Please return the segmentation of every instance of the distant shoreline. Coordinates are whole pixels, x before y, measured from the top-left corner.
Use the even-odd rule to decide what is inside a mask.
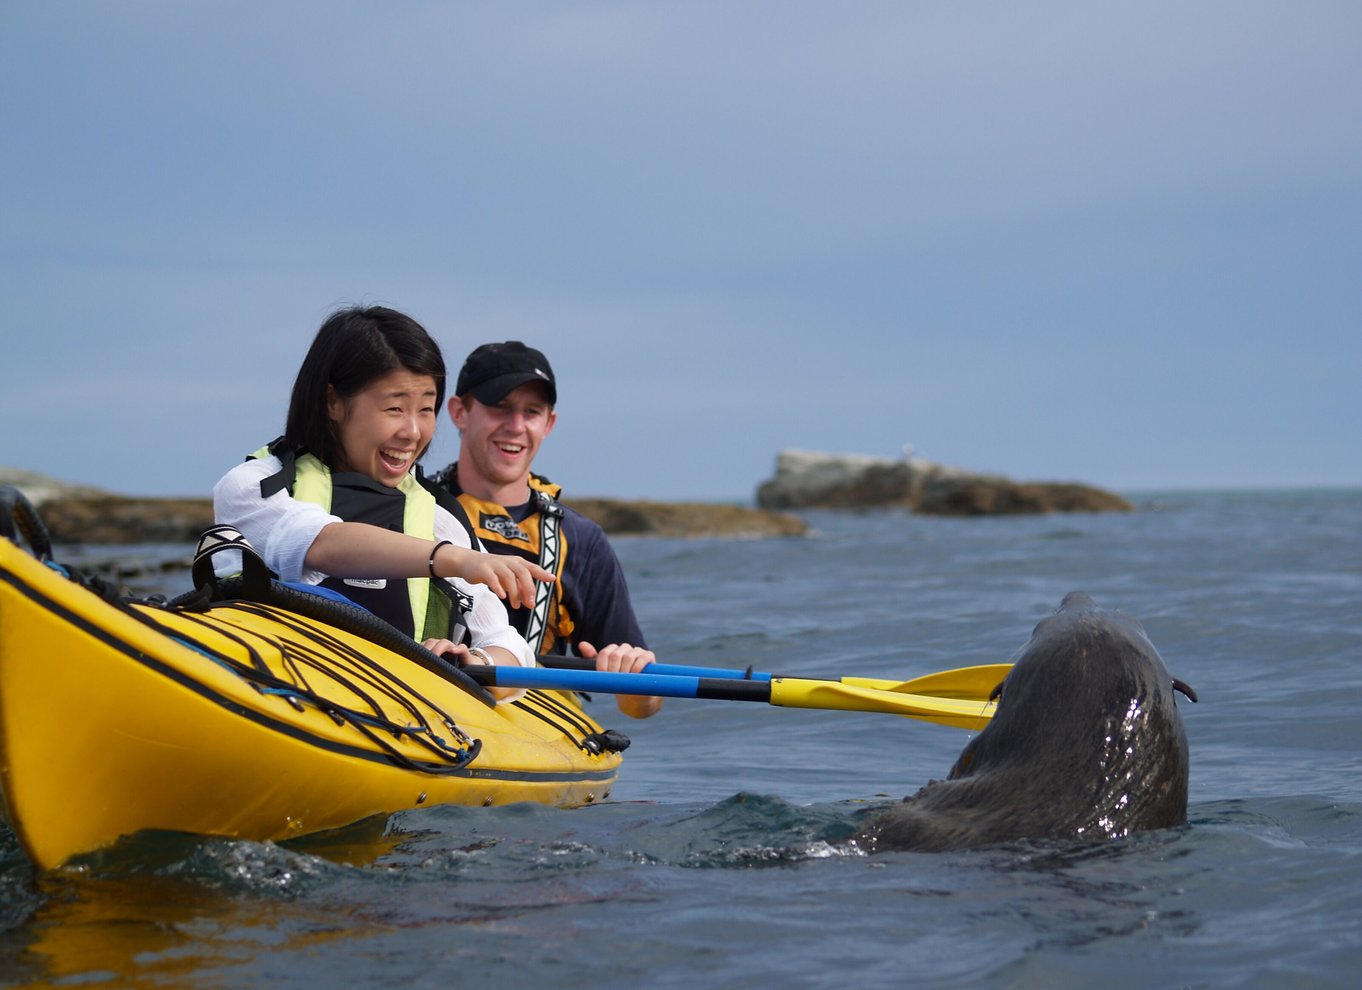
[[[55,544],[111,545],[196,543],[201,532],[212,523],[211,499],[205,497],[129,496],[86,485],[69,483],[33,472],[0,466],[0,485],[15,485],[37,509]],[[762,538],[802,536],[809,532],[809,523],[795,511],[866,511],[907,508],[897,504],[846,506],[813,505],[784,508],[756,508],[735,502],[679,501],[595,497],[564,499],[564,503],[597,522],[611,537],[702,538]],[[1246,488],[1222,487],[1156,488],[1132,490],[1123,493],[1142,503],[1188,496],[1224,496],[1362,493],[1362,485],[1293,485]]]
[[[128,496],[88,486],[71,484],[32,472],[0,467],[0,485],[15,485],[36,508],[55,544],[99,544],[116,545],[182,543],[194,545],[202,532],[213,523],[211,498],[143,497]],[[787,513],[723,503],[584,498],[565,499],[563,503],[595,521],[611,536],[648,536],[662,538],[760,538],[804,536],[809,528],[800,517]]]

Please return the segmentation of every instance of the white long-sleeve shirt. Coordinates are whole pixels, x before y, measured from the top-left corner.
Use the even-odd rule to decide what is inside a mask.
[[[238,529],[261,555],[267,566],[283,580],[319,585],[328,575],[306,566],[305,557],[317,535],[328,524],[345,521],[316,504],[294,499],[287,491],[280,490],[267,498],[261,497],[260,482],[282,469],[281,461],[272,455],[244,462],[229,470],[212,490],[215,521]],[[473,598],[473,607],[465,618],[473,648],[503,647],[516,656],[523,666],[535,666],[534,654],[523,638],[510,626],[506,610],[500,599],[484,585],[466,582],[458,578],[449,579],[456,588]],[[467,532],[446,509],[435,506],[434,540],[447,540],[463,549],[472,547]]]

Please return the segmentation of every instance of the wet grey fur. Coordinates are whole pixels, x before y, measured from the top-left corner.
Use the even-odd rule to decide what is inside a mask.
[[[1174,697],[1175,682],[1138,621],[1120,612],[1099,608],[1088,595],[1077,591],[1066,596],[1056,612],[1039,623],[1002,684],[998,708],[990,724],[966,745],[945,781],[934,781],[900,804],[871,815],[855,839],[867,850],[904,849],[941,851],[990,845],[1023,839],[1101,839],[1184,824],[1186,818],[1189,756],[1186,736]],[[1176,681],[1177,688],[1196,701],[1191,689]]]

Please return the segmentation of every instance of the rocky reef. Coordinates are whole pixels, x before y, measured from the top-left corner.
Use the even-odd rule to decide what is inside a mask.
[[[180,544],[195,545],[201,532],[213,523],[212,503],[209,498],[142,498],[125,496],[86,486],[76,486],[30,472],[0,468],[0,484],[16,485],[37,508],[54,544]],[[808,525],[797,516],[770,510],[722,503],[666,502],[594,498],[564,500],[568,505],[599,523],[608,534],[620,536],[753,538],[804,535]]]
[[[212,499],[172,498],[137,498],[104,494],[50,498],[39,506],[39,513],[54,544],[186,544],[192,549],[205,529],[213,524]]]
[[[585,499],[568,498],[564,503],[596,522],[609,534],[664,537],[743,537],[750,538],[805,535],[808,528],[804,520],[786,513],[725,503],[667,502],[595,498]]]
[[[1025,482],[938,464],[916,457],[893,458],[786,450],[778,454],[775,476],[758,486],[756,508],[726,503],[649,501],[600,498],[569,498],[564,502],[601,525],[612,536],[765,538],[806,534],[808,523],[788,511],[809,508],[854,509],[897,507],[921,514],[951,516],[1040,513],[1130,511],[1133,506],[1118,494],[1077,482]],[[148,544],[195,544],[201,532],[213,523],[210,498],[135,498],[84,485],[76,485],[27,471],[0,467],[0,484],[15,485],[37,507],[54,543],[109,545]]]
[[[1117,494],[1089,485],[1073,482],[1020,482],[1002,475],[973,472],[912,457],[896,459],[868,456],[788,450],[779,453],[775,476],[758,486],[757,505],[768,510],[785,510],[805,508],[856,509],[878,507],[900,507],[916,513],[949,516],[1073,512],[1131,511],[1133,505]]]

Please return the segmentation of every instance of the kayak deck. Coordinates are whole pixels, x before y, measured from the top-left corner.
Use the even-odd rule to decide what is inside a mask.
[[[569,807],[606,798],[617,776],[621,756],[568,694],[534,690],[515,702],[489,705],[485,697],[339,621],[336,625],[274,605],[240,600],[214,603],[201,611],[108,601],[0,538],[0,787],[8,819],[34,863],[46,869],[146,828],[264,840],[288,839],[412,807],[444,803],[487,805],[526,801]]]

